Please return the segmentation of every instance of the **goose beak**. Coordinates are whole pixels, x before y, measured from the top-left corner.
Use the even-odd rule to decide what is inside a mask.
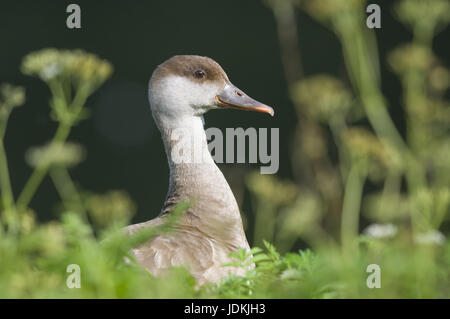
[[[269,106],[257,101],[253,99],[247,95],[241,90],[232,84],[231,83],[227,83],[221,93],[215,97],[216,105],[220,107],[234,108],[251,111],[255,111],[267,113],[273,116],[275,111]]]

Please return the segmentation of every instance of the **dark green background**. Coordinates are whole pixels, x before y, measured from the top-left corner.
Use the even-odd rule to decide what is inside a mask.
[[[32,51],[48,47],[63,48],[81,48],[108,60],[115,66],[114,76],[87,102],[93,117],[75,127],[69,139],[85,145],[88,153],[87,160],[71,172],[73,177],[83,189],[102,192],[112,189],[125,189],[137,203],[139,209],[134,221],[142,221],[157,216],[164,200],[168,184],[168,170],[161,140],[152,119],[147,99],[147,84],[153,70],[159,63],[176,54],[197,54],[211,57],[221,64],[233,82],[251,96],[274,107],[276,114],[274,118],[262,114],[230,110],[209,112],[206,116],[206,127],[280,127],[280,177],[291,176],[289,150],[296,123],[294,110],[289,98],[281,62],[275,22],[271,10],[258,0],[196,1],[165,1],[2,1],[0,5],[0,81],[25,86],[27,90],[27,103],[12,114],[6,138],[6,143],[14,191],[16,197],[32,171],[24,162],[24,153],[30,146],[44,144],[52,135],[57,125],[49,117],[49,92],[44,83],[37,79],[22,75],[19,70],[22,57]],[[298,26],[304,75],[326,72],[346,79],[346,75],[339,43],[333,33],[298,10]],[[403,130],[400,84],[386,66],[385,54],[399,44],[411,40],[408,29],[392,18],[390,0],[382,3],[382,29],[376,31],[382,60],[383,90],[391,106],[391,112],[398,127]],[[38,211],[41,220],[55,217],[58,198],[50,180],[46,179],[30,205]],[[73,2],[81,6],[82,30],[69,30],[66,26],[66,6]],[[448,64],[449,50],[449,29],[435,37],[434,48],[437,55]],[[242,174],[229,175],[226,169],[225,174],[232,185],[242,184]],[[239,164],[243,171],[247,171],[247,166]]]

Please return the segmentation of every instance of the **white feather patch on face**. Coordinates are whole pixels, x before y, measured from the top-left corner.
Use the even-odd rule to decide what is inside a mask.
[[[177,76],[167,76],[151,84],[149,88],[149,99],[153,113],[157,116],[164,115],[171,117],[190,115],[194,116],[204,114],[208,109],[216,108],[215,103],[215,97],[222,91],[224,84],[220,82],[207,81],[202,83],[196,82],[185,77]]]

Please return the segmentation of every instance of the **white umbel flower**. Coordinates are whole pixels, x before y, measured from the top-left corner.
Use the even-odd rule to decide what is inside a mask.
[[[391,238],[395,236],[397,232],[398,231],[396,226],[392,224],[388,223],[390,224],[372,224],[367,227],[364,231],[364,234],[369,237],[376,238]]]
[[[425,233],[419,234],[417,234],[414,239],[416,243],[421,244],[436,244],[441,245],[445,243],[446,238],[444,234],[437,230],[433,230]]]

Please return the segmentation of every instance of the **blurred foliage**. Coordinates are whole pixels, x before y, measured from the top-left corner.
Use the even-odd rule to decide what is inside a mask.
[[[340,80],[328,75],[316,75],[299,82],[293,89],[293,99],[297,104],[305,106],[305,112],[308,112],[308,115],[313,118],[327,123],[334,118],[339,117],[346,118],[347,114],[350,110],[352,105],[352,97],[351,95]]]
[[[86,201],[87,208],[93,221],[93,223],[101,227],[105,227],[111,224],[130,221],[136,211],[135,205],[127,193],[115,190],[103,195],[93,194],[89,196]]]
[[[29,165],[34,167],[43,166],[48,166],[59,165],[68,167],[75,166],[81,162],[82,162],[85,156],[85,152],[83,148],[79,145],[71,142],[65,143],[55,143],[47,145],[40,147],[34,147],[30,148],[26,154],[26,160]]]
[[[365,0],[266,0],[266,4],[274,11],[290,95],[297,115],[298,128],[294,133],[291,162],[295,177],[292,181],[251,172],[245,179],[255,217],[252,231],[255,247],[249,252],[240,250],[232,254],[233,261],[223,267],[256,265],[244,277],[229,276],[216,283],[197,287],[194,278],[184,269],[178,268],[161,278],[154,277],[136,263],[129,250],[163,232],[168,232],[189,204],[182,203],[176,207],[166,224],[128,236],[123,230],[137,209],[130,197],[123,190],[97,194],[84,190],[72,180],[69,170],[87,157],[82,146],[66,141],[73,126],[89,117],[86,101],[111,75],[112,67],[108,62],[81,50],[46,49],[30,54],[23,59],[22,71],[43,80],[51,89],[50,115],[59,124],[54,136],[47,145],[30,148],[25,159],[35,170],[17,198],[12,195],[6,153],[3,143],[8,117],[14,109],[25,101],[25,89],[6,84],[0,85],[0,185],[1,189],[0,250],[0,297],[85,298],[350,298],[450,298],[450,244],[449,237],[450,177],[450,116],[448,94],[450,71],[433,50],[433,39],[450,21],[449,2],[444,0],[399,0],[392,4],[393,13],[412,31],[412,42],[400,45],[387,56],[387,64],[400,81],[402,88],[399,96],[404,112],[407,132],[399,132],[389,113],[390,106],[381,89],[380,67],[386,61],[380,61],[375,33],[365,26]],[[332,31],[341,43],[347,75],[341,78],[326,74],[302,76],[298,39],[292,36],[297,10],[302,10]],[[60,219],[44,224],[38,224],[29,203],[43,179],[48,174],[61,198]],[[381,267],[381,289],[369,289],[366,284],[367,266],[375,263]],[[69,264],[78,264],[81,270],[81,289],[69,289],[66,284]],[[310,248],[295,252],[299,245]]]
[[[232,255],[234,261],[227,265],[245,267],[252,262],[257,266],[247,272],[246,277],[232,276],[224,278],[217,284],[207,284],[196,288],[194,279],[185,269],[176,268],[162,277],[155,277],[139,266],[127,252],[136,242],[136,238],[127,236],[119,230],[127,223],[120,223],[108,227],[95,237],[90,226],[75,213],[68,212],[61,215],[61,221],[28,228],[21,228],[20,236],[12,236],[2,231],[0,235],[0,297],[5,298],[293,298],[425,298],[448,297],[449,289],[450,245],[434,238],[433,234],[409,244],[408,234],[404,230],[393,236],[389,232],[386,236],[375,235],[375,230],[361,237],[361,253],[345,259],[338,249],[329,247],[315,251],[307,250],[281,255],[269,242],[264,242],[265,249],[255,248],[250,253],[241,250]],[[366,285],[367,266],[373,263],[382,265],[382,289],[368,289]],[[72,264],[80,265],[81,272],[81,288],[70,289],[65,285],[69,274],[65,269]],[[148,240],[152,234],[146,234],[138,242]]]

